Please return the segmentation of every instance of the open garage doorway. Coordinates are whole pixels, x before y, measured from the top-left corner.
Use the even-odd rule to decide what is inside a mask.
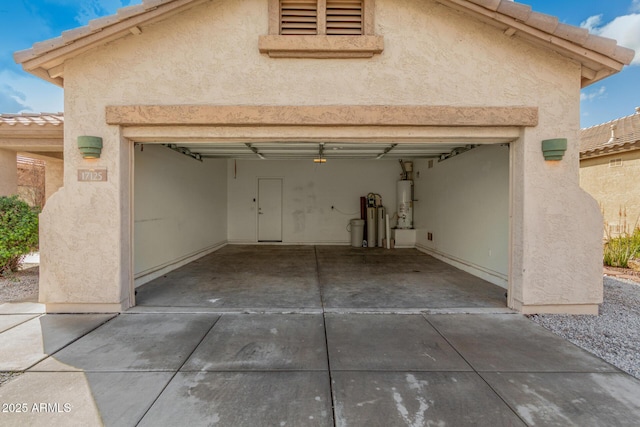
[[[138,142],[135,147],[134,204],[134,256],[137,305],[149,307],[198,307],[210,309],[232,310],[389,310],[458,309],[505,310],[509,251],[509,145],[503,142],[488,144],[436,143],[288,142],[241,143],[167,142]],[[404,177],[399,159],[413,164],[413,228],[398,236],[399,247],[393,249],[352,247],[348,225],[351,219],[360,217],[360,196],[377,193],[390,216],[391,228],[397,224],[396,182]],[[273,205],[280,206],[278,238],[265,239],[261,231],[261,196],[264,184],[281,189]]]

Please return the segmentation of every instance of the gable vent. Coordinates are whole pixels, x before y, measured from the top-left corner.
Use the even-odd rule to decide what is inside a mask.
[[[280,21],[281,23],[280,34],[285,35],[317,35],[317,0],[280,0]]]
[[[337,0],[326,0],[326,27],[327,35],[363,35],[363,1]]]

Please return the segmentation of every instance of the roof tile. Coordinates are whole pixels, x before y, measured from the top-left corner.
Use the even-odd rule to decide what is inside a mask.
[[[528,18],[531,12],[531,6],[519,3],[508,1],[501,1],[497,9],[498,12],[506,15],[516,19],[520,21],[525,22]]]
[[[598,36],[589,35],[587,39],[584,44],[584,47],[588,49],[593,50],[606,55],[609,56],[614,54],[617,47],[617,41],[609,38]]]
[[[122,20],[144,13],[146,10],[144,6],[140,4],[134,5],[121,8],[117,10],[117,15],[121,21]]]
[[[532,12],[529,16],[525,23],[533,27],[548,33],[553,33],[557,27],[559,21],[557,17],[541,13],[536,12]]]
[[[565,39],[573,43],[606,56],[624,64],[630,63],[636,53],[632,50],[618,46],[614,47],[609,39],[604,39],[599,36],[589,34],[587,30],[564,24],[558,24],[558,18],[532,11],[530,6],[509,0],[466,0],[466,2],[477,5],[495,13],[499,13],[513,18],[546,34]],[[196,4],[201,3],[205,0],[143,0],[142,4],[134,5],[119,9],[117,14],[89,21],[87,26],[65,32],[59,37],[34,44],[32,48],[14,53],[15,62],[22,63],[31,60],[66,45],[74,43],[93,33],[98,32],[113,25],[125,22],[130,18],[144,14],[167,4],[167,10],[171,9],[171,3],[175,4],[176,8],[183,7],[191,3]],[[91,43],[100,43],[99,37]],[[539,35],[543,40],[548,38],[543,35]]]
[[[106,16],[89,21],[88,25],[93,31],[97,31],[102,29],[108,26],[116,23],[120,21],[120,17],[116,15],[109,15],[111,16]]]
[[[498,7],[500,6],[501,0],[471,0],[469,1],[478,5],[486,8],[490,10],[497,11]]]
[[[570,41],[577,44],[582,46],[587,40],[589,36],[589,31],[583,28],[578,27],[562,23],[559,23],[554,32],[554,35]]]
[[[79,38],[90,34],[95,31],[88,26],[83,26],[85,27],[81,27],[65,31],[62,32],[62,38],[65,43],[69,43],[74,41],[74,40]]]
[[[64,124],[64,117],[63,113],[23,113],[19,114],[0,114],[0,127],[5,126],[11,126],[22,125],[26,126],[33,125],[43,126],[48,125],[59,126]]]
[[[143,0],[143,5],[145,9],[145,10],[149,10],[169,1],[171,0]]]
[[[615,59],[621,62],[628,64],[632,61],[636,54],[634,50],[620,46],[616,46],[615,53],[611,56]]]
[[[603,149],[620,147],[625,144],[640,142],[640,106],[635,114],[581,130],[580,135],[580,155],[591,154]],[[613,128],[613,136],[612,133],[612,126]]]
[[[42,54],[60,47],[67,44],[60,35],[58,37],[35,43],[32,49],[34,55]]]

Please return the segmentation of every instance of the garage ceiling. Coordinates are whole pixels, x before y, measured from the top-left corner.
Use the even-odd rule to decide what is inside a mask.
[[[196,158],[218,158],[284,160],[309,159],[372,159],[389,158],[393,159],[406,158],[439,158],[443,156],[449,156],[454,150],[464,151],[471,146],[459,143],[389,143],[329,142],[325,143],[309,142],[281,142],[242,143],[238,142],[228,143],[207,143],[199,142],[197,143],[165,143],[164,145],[178,151]]]

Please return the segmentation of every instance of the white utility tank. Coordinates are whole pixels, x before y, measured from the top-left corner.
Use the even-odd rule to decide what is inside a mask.
[[[397,228],[402,229],[409,229],[413,228],[413,207],[412,194],[413,180],[402,180],[397,182],[397,207],[398,217]]]
[[[383,247],[383,241],[385,238],[385,208],[380,205],[377,209],[377,247]]]
[[[368,247],[376,247],[377,241],[377,211],[375,207],[367,207],[367,239]]]

